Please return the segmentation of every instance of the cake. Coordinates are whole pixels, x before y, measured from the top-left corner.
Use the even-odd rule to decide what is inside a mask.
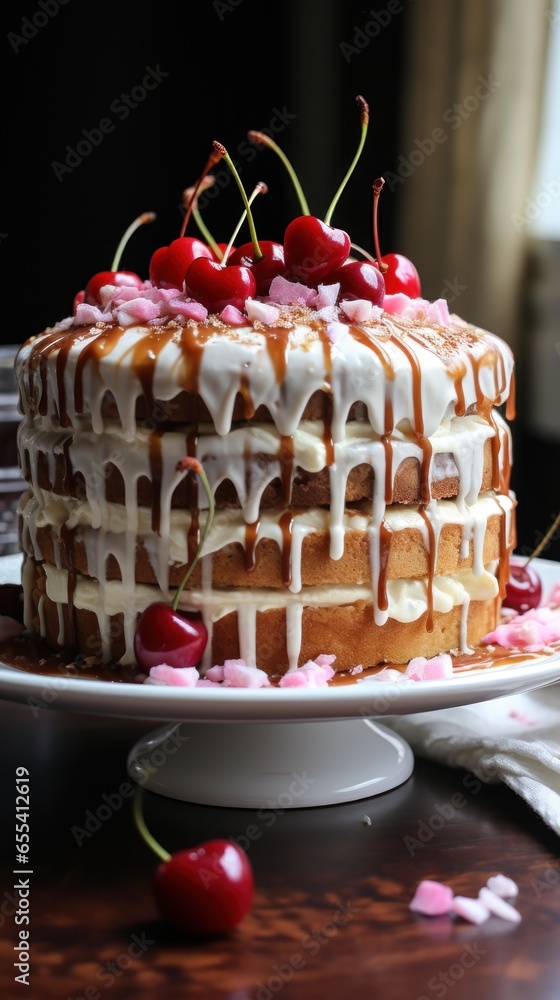
[[[185,454],[199,459],[217,504],[201,556],[182,594],[178,609],[201,617],[209,634],[200,669],[238,657],[276,678],[324,652],[335,656],[334,669],[345,671],[472,649],[496,626],[515,537],[515,500],[509,489],[512,439],[501,407],[513,403],[513,356],[504,340],[449,313],[445,301],[430,302],[387,281],[376,300],[346,292],[340,263],[318,279],[283,261],[276,273],[241,300],[213,302],[193,294],[194,278],[177,288],[162,280],[107,281],[95,294],[78,297],[73,315],[29,340],[20,349],[16,366],[23,415],[18,437],[21,466],[29,487],[20,505],[25,625],[52,646],[122,666],[134,663],[134,639],[139,614],[155,601],[170,602],[194,557],[209,505],[198,478],[179,467]],[[367,265],[382,275],[383,263]],[[342,267],[352,261],[347,248]]]

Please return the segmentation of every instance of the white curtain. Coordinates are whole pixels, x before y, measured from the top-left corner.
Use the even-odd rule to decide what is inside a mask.
[[[524,224],[532,184],[539,130],[547,44],[553,21],[548,0],[424,0],[410,0],[405,56],[406,73],[401,152],[394,173],[385,175],[399,200],[399,249],[417,264],[426,297],[446,295],[453,310],[467,319],[504,337],[515,348],[520,334],[519,314],[529,226]]]

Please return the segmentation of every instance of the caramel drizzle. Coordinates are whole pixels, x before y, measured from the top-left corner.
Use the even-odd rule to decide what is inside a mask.
[[[291,500],[291,495],[294,460],[294,439],[292,435],[281,435],[278,453],[278,458],[281,468],[281,495],[282,503],[289,504]]]
[[[248,376],[244,371],[241,375],[240,382],[239,391],[243,401],[243,415],[245,420],[250,420],[254,417],[255,411],[255,407],[251,396]]]
[[[516,418],[516,379],[515,372],[512,372],[510,386],[510,390],[506,404],[505,416],[507,420],[512,421]]]
[[[493,401],[486,396],[482,390],[480,383],[480,370],[481,358],[476,358],[470,354],[470,358],[472,369],[475,388],[477,413],[492,427],[494,433],[491,439],[492,473],[492,489],[499,490],[500,483],[500,470],[499,465],[500,439],[496,422],[493,416],[492,411]]]
[[[266,348],[272,364],[277,384],[283,383],[287,370],[287,363],[290,339],[290,330],[286,328],[273,328],[267,330],[266,339]]]
[[[434,528],[430,518],[426,511],[425,506],[421,505],[418,508],[418,512],[426,525],[428,537],[428,570],[427,593],[427,615],[426,628],[427,632],[433,632],[434,625],[433,620],[433,584],[436,567],[436,541]]]
[[[414,424],[414,432],[422,452],[422,459],[420,469],[419,495],[421,504],[428,504],[431,499],[430,470],[430,462],[432,454],[432,446],[430,440],[424,435],[424,420],[422,398],[422,375],[419,360],[409,346],[401,338],[394,336],[391,341],[405,354],[411,367],[412,379],[412,393]]]
[[[95,365],[94,377],[98,375],[100,361],[104,354],[109,354],[120,339],[123,333],[123,327],[112,327],[100,333],[83,347],[76,361],[74,377],[74,404],[76,412],[80,414],[84,412],[83,385],[83,375],[86,365],[90,362]]]
[[[291,511],[285,511],[281,516],[279,520],[279,524],[282,534],[282,572],[283,582],[286,587],[289,587],[291,583],[291,558],[293,534],[293,517]]]
[[[379,532],[379,572],[377,590],[377,605],[379,610],[384,612],[388,610],[389,604],[387,589],[387,583],[390,553],[393,531],[387,522],[383,520],[380,525]]]
[[[187,535],[187,551],[189,565],[193,559],[199,542],[199,519],[198,496],[198,487],[195,474],[189,471],[186,477],[186,485],[187,493],[186,506],[191,515],[191,519]],[[186,448],[186,452],[189,457],[197,457],[198,429],[193,427],[187,435]]]
[[[163,471],[162,438],[165,429],[161,427],[157,429],[150,435],[149,444],[149,458],[151,474],[152,490],[151,515],[151,528],[158,536],[160,535],[162,500],[162,475]]]
[[[179,378],[181,388],[194,395],[198,395],[200,373],[204,352],[205,343],[213,336],[216,331],[213,327],[202,327],[186,326],[180,330],[180,342],[184,360],[189,363],[183,366]]]

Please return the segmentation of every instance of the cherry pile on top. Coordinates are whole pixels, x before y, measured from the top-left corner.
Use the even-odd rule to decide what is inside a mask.
[[[273,279],[277,276],[316,289],[320,285],[339,285],[337,300],[364,300],[381,307],[386,294],[403,293],[412,298],[420,297],[421,290],[418,272],[410,260],[398,253],[380,254],[377,217],[379,197],[384,183],[381,177],[373,183],[373,234],[375,257],[353,244],[348,232],[330,225],[333,212],[363,150],[369,122],[369,107],[362,96],[356,99],[360,111],[361,125],[360,140],[354,157],[323,219],[312,215],[294,170],[283,151],[264,133],[251,131],[247,134],[253,142],[266,145],[280,157],[292,179],[302,214],[288,222],[282,243],[258,239],[251,207],[255,194],[267,190],[261,183],[248,198],[235,166],[224,146],[216,141],[199,180],[188,192],[183,223],[178,238],[154,251],[149,264],[149,284],[137,274],[118,269],[122,251],[131,233],[141,224],[154,218],[153,213],[145,213],[133,222],[121,240],[110,270],[96,273],[74,300],[74,313],[79,302],[98,307],[103,302],[102,289],[106,286],[132,286],[140,290],[150,286],[178,290],[213,313],[219,313],[229,305],[243,312],[247,299],[268,296]],[[212,182],[211,168],[223,158],[237,183],[245,208],[240,224],[247,220],[251,239],[239,247],[215,241],[202,220],[196,203],[200,190]],[[193,216],[204,238],[185,235],[186,227]]]

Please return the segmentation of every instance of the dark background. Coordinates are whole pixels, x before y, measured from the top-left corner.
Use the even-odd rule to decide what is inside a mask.
[[[214,138],[224,143],[236,161],[248,193],[259,179],[267,182],[270,191],[254,205],[258,236],[281,240],[285,226],[299,210],[290,180],[274,153],[247,144],[246,131],[281,124],[274,137],[294,163],[313,213],[323,215],[355,152],[361,131],[355,97],[361,93],[370,104],[371,120],[365,152],[335,212],[334,223],[349,231],[353,241],[372,251],[371,186],[375,176],[397,169],[410,0],[404,0],[377,36],[359,48],[360,32],[375,17],[387,21],[387,2],[358,3],[353,0],[287,0],[275,4],[260,0],[206,0],[180,5],[169,2],[110,3],[105,0],[40,0],[6,6],[2,14],[3,151],[4,193],[0,237],[4,297],[0,344],[18,344],[71,313],[73,297],[96,271],[109,268],[122,232],[139,213],[153,210],[158,219],[133,235],[121,265],[146,277],[152,251],[180,235],[180,194],[202,172]],[[518,418],[514,427],[515,464],[512,482],[519,499],[519,547],[529,554],[552,520],[550,490],[537,487],[547,467],[555,480],[560,457],[558,445],[539,439],[526,428],[522,376]],[[243,208],[240,195],[222,164],[216,172],[227,181],[204,206],[204,219],[217,241],[227,241]],[[400,187],[383,192],[380,214],[382,251],[396,250]],[[86,133],[95,134],[102,119],[109,119],[114,128],[87,152]],[[150,67],[161,71],[162,81],[152,91],[136,91]],[[85,154],[67,170],[65,161],[85,141]],[[545,554],[560,559],[560,542],[554,541]],[[137,102],[126,110],[123,93]],[[415,261],[422,276],[422,260]]]

